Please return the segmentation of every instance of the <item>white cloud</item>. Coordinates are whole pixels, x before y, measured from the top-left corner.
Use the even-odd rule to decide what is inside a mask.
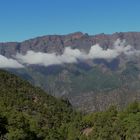
[[[0,68],[21,68],[24,66],[18,62],[17,61],[13,59],[9,59],[1,55],[0,56]]]
[[[105,50],[97,44],[97,45],[92,46],[90,50],[88,56],[87,54],[88,58],[93,59],[112,59],[116,58],[119,54],[118,53],[115,49],[107,49]]]

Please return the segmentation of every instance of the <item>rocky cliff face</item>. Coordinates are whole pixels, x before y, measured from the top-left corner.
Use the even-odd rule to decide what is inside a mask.
[[[61,53],[65,47],[70,46],[74,48],[84,49],[87,50],[93,45],[98,43],[99,44],[102,46],[107,47],[111,47],[114,42],[115,41],[119,38],[123,40],[124,39],[131,45],[138,49],[140,49],[140,32],[136,32],[120,33],[115,33],[111,35],[101,34],[91,36],[91,35],[80,33],[82,32],[76,32],[76,33],[65,35],[51,35],[40,37],[39,37],[21,42],[20,43],[16,42],[0,43],[0,54],[2,54],[9,57],[17,52],[24,53],[25,53],[29,50],[31,50],[43,52],[56,52]]]
[[[62,96],[69,99],[74,106],[86,111],[103,110],[112,104],[117,104],[120,108],[124,106],[131,101],[140,99],[140,66],[139,57],[132,60],[127,60],[123,57],[120,57],[109,62],[102,60],[86,61],[75,64],[64,64],[59,66],[55,65],[47,67],[35,65],[31,66],[27,66],[26,68],[18,70],[9,70],[28,80],[37,86],[39,86],[46,90],[51,94],[55,96]],[[91,46],[96,44],[100,44],[104,49],[108,48],[112,48],[113,44],[118,38],[122,40],[125,39],[127,43],[134,47],[135,49],[140,50],[140,32],[115,33],[111,35],[102,34],[96,35],[92,35],[84,34],[80,32],[70,34],[66,35],[51,35],[39,37],[21,42],[16,42],[0,43],[0,54],[10,58],[18,52],[24,54],[29,50],[32,50],[36,52],[56,52],[57,54],[61,54],[65,47],[71,46],[73,48],[77,48],[88,52]]]

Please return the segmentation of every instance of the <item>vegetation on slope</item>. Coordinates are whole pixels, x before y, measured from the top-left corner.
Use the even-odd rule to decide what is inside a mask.
[[[0,139],[11,140],[73,140],[132,140],[136,140],[140,139],[140,104],[136,102],[132,103],[125,109],[119,112],[116,107],[112,106],[107,110],[103,112],[97,112],[89,114],[83,114],[75,112],[70,104],[67,100],[57,99],[47,94],[38,88],[33,87],[33,86],[21,79],[4,71],[0,71]]]
[[[76,114],[72,109],[72,108],[68,101],[64,101],[59,99],[55,99],[55,98],[49,95],[48,95],[40,89],[39,88],[35,88],[27,82],[26,82],[15,76],[3,71],[0,71],[0,116],[1,120],[2,124],[1,126],[5,126],[4,128],[0,128],[5,130],[6,131],[1,131],[1,136],[3,136],[7,138],[12,140],[21,139],[61,139],[61,132],[59,132],[59,130],[63,124],[69,123],[69,122],[73,120],[73,119]],[[6,121],[2,121],[3,119]]]

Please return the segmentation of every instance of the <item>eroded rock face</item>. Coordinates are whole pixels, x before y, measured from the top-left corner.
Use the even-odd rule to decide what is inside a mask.
[[[119,33],[115,33],[111,35],[102,34],[94,35],[91,36],[87,34],[84,34],[80,32],[75,32],[77,33],[74,33],[66,35],[51,35],[40,37],[39,37],[21,42],[20,43],[16,42],[0,43],[0,54],[4,55],[8,57],[9,57],[17,52],[23,53],[23,54],[30,50],[45,52],[56,52],[61,53],[65,47],[70,46],[74,48],[77,48],[87,50],[93,45],[97,43],[104,47],[104,48],[111,47],[115,40],[119,39],[117,38],[124,39],[128,42],[127,43],[133,46],[137,49],[140,49],[140,33],[138,32]]]

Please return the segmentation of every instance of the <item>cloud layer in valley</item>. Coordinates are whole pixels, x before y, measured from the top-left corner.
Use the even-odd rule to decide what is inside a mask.
[[[0,68],[23,68],[24,66],[17,61],[13,59],[9,59],[1,55],[0,56]]]
[[[35,52],[31,50],[26,53],[25,55],[17,53],[15,57],[14,55],[14,59],[8,59],[3,56],[1,56],[0,61],[0,67],[8,67],[8,65],[11,69],[13,67],[16,68],[20,68],[24,66],[22,65],[34,65],[34,64],[38,65],[47,66],[54,65],[58,65],[66,63],[77,63],[79,59],[80,60],[97,59],[102,59],[111,60],[116,58],[121,55],[131,56],[136,55],[140,55],[140,51],[136,50],[131,46],[130,45],[126,45],[126,43],[124,40],[122,41],[119,39],[118,38],[112,47],[113,48],[104,49],[98,44],[91,46],[91,47],[88,53],[85,52],[78,49],[73,49],[70,47],[66,47],[61,55],[59,55],[55,53],[51,53]]]

